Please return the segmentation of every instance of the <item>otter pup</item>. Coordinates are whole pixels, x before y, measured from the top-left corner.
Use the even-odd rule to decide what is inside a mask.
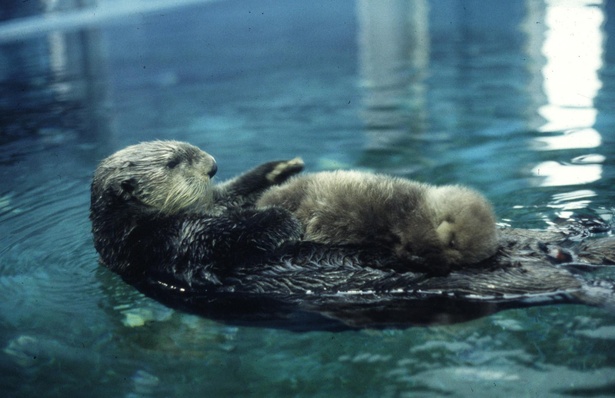
[[[491,206],[485,198],[473,190],[458,185],[434,186],[394,177],[355,171],[333,171],[295,177],[283,185],[273,187],[264,193],[256,204],[258,208],[273,208],[280,207],[291,211],[303,225],[305,240],[333,244],[356,245],[375,245],[392,251],[401,261],[402,268],[441,275],[449,273],[453,267],[480,262],[495,254],[498,246],[495,219]]]
[[[258,210],[253,208],[254,200],[268,187],[280,183],[303,169],[303,162],[299,159],[266,163],[223,184],[215,185],[210,182],[217,169],[214,158],[193,145],[176,141],[153,141],[127,147],[104,159],[96,169],[91,188],[90,216],[95,247],[103,264],[129,281],[138,281],[146,276],[167,278],[189,285],[208,286],[220,284],[220,278],[238,265],[255,261],[283,243],[300,237],[300,226],[290,212],[280,208]]]

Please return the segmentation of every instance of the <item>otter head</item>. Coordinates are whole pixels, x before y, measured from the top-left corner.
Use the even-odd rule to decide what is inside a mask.
[[[176,141],[153,141],[130,146],[115,153],[102,161],[96,171],[92,182],[92,207],[101,210],[111,206],[115,212],[122,209],[133,214],[174,214],[191,209],[205,210],[212,205],[213,199],[211,185],[211,179],[216,172],[217,168],[214,158],[193,145]]]
[[[442,186],[432,188],[427,190],[427,202],[435,216],[434,221],[435,232],[442,252],[442,259],[450,265],[470,264],[480,262],[495,254],[497,250],[497,234],[495,217],[490,203],[480,194],[468,188],[460,186]]]

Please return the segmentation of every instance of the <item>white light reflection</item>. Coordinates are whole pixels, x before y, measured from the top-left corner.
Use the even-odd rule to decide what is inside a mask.
[[[538,112],[547,122],[538,129],[543,132],[564,132],[553,136],[544,136],[536,138],[533,147],[538,150],[556,150],[599,147],[602,143],[602,136],[593,127],[596,121],[597,111],[594,107],[594,101],[602,85],[598,72],[603,65],[603,34],[601,28],[604,21],[603,0],[546,0],[545,24],[547,28],[542,49],[546,62],[542,70],[543,88],[547,103],[539,108]],[[565,165],[551,160],[535,166],[532,171],[534,175],[544,177],[539,185],[548,186],[583,184],[593,182],[601,178],[602,172],[602,164]]]
[[[567,210],[584,208],[585,207],[578,204],[584,202],[588,203],[591,201],[588,199],[597,196],[597,194],[595,191],[588,189],[583,189],[570,192],[566,192],[553,195],[553,201],[550,205],[551,207],[556,208]]]
[[[533,175],[543,178],[540,183],[541,186],[557,186],[583,184],[594,182],[600,179],[602,175],[602,167],[600,164],[580,165],[573,165],[563,164],[553,161],[546,161],[535,166],[532,170]]]
[[[596,112],[594,108],[594,99],[602,85],[598,73],[602,65],[602,49],[603,39],[601,28],[604,21],[603,10],[598,6],[602,1],[589,0],[563,1],[551,0],[547,2],[545,20],[547,27],[546,35],[542,50],[546,63],[542,70],[544,81],[544,90],[549,102],[538,111],[549,122],[540,129],[544,131],[562,130],[581,127],[589,127],[595,122]]]
[[[561,134],[547,137],[539,137],[534,140],[533,150],[557,150],[579,148],[594,148],[599,147],[602,143],[602,137],[595,129],[591,128],[567,131]]]
[[[548,206],[557,210],[557,216],[563,219],[570,219],[574,214],[576,210],[587,208],[591,202],[590,198],[597,196],[596,191],[586,189],[584,190],[580,190],[557,194],[553,196],[554,201]]]
[[[3,22],[0,28],[0,43],[9,41],[22,40],[32,36],[40,35],[55,31],[66,31],[98,26],[109,22],[128,23],[126,17],[142,15],[162,11],[166,9],[174,8],[202,3],[211,3],[219,0],[149,0],[127,1],[116,0],[112,2],[107,2],[91,7],[75,10],[67,10],[57,14],[49,15],[49,14],[20,18]],[[43,2],[54,7],[58,1],[52,0],[47,0]]]

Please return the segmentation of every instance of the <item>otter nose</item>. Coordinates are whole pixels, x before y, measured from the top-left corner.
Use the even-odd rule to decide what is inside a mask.
[[[215,161],[216,160],[214,160],[210,169],[207,174],[211,179],[216,173],[218,169],[217,165]]]

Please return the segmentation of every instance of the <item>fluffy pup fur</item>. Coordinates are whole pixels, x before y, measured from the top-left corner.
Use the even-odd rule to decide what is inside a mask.
[[[303,225],[303,239],[330,244],[359,245],[375,245],[392,251],[400,260],[402,266],[435,274],[446,274],[453,268],[463,265],[477,263],[495,254],[498,244],[495,219],[491,206],[484,197],[472,189],[457,185],[433,186],[409,180],[383,175],[354,171],[334,171],[297,176],[286,183],[272,188],[265,192],[257,202],[259,208],[283,208],[292,212]]]

